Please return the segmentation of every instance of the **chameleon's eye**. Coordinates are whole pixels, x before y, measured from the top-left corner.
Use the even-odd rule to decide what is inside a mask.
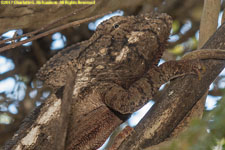
[[[118,23],[117,25],[116,23],[114,26],[115,29],[119,27]]]

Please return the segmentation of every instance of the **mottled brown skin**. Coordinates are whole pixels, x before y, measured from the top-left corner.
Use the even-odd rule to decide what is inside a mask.
[[[39,79],[44,80],[46,85],[57,89],[64,86],[66,78],[65,71],[70,68],[76,71],[76,81],[81,83],[81,79],[89,84],[81,88],[81,91],[88,87],[98,87],[101,91],[102,95],[106,97],[105,103],[117,111],[124,113],[130,113],[134,111],[146,102],[142,102],[136,109],[127,111],[128,110],[121,110],[112,106],[107,98],[107,92],[112,87],[118,86],[125,90],[129,89],[130,86],[144,76],[153,66],[157,66],[158,62],[161,57],[164,50],[165,44],[169,35],[172,21],[168,15],[164,14],[146,14],[146,15],[123,17],[119,16],[114,17],[109,20],[103,22],[97,29],[93,36],[88,40],[66,49],[61,52],[49,60],[40,70],[37,76]],[[85,80],[84,76],[85,76],[89,79]]]
[[[75,150],[97,149],[110,133],[113,128],[110,128],[112,114],[108,113],[103,122],[98,110],[102,109],[107,112],[107,107],[123,114],[131,113],[137,110],[145,104],[150,99],[155,95],[161,85],[166,82],[177,77],[192,73],[197,74],[204,68],[200,63],[198,59],[192,60],[173,61],[165,63],[158,67],[158,63],[165,48],[170,31],[172,22],[171,17],[165,14],[143,14],[145,15],[123,17],[119,16],[113,17],[99,25],[96,31],[89,40],[76,44],[60,52],[48,61],[40,70],[37,77],[42,80],[55,91],[64,86],[66,82],[66,73],[70,68],[74,73],[75,83],[73,91],[73,100],[71,108],[70,122],[68,128],[68,132],[66,144],[68,150],[77,149]],[[100,116],[93,117],[95,113]]]
[[[148,97],[142,93],[135,91],[137,95],[129,104],[128,98],[126,104],[121,97],[124,92],[130,95],[129,90],[132,85],[141,79],[153,66],[157,66],[158,62],[161,57],[170,32],[172,20],[167,14],[144,14],[146,15],[124,17],[118,16],[112,18],[99,25],[96,31],[89,40],[76,44],[60,52],[48,61],[40,70],[37,77],[42,80],[55,91],[65,85],[66,81],[66,70],[71,69],[76,73],[75,78],[73,101],[71,108],[71,117],[68,129],[66,144],[68,150],[73,149],[79,150],[92,149],[96,149],[101,146],[115,126],[111,121],[110,117],[119,122],[110,112],[104,114],[106,119],[102,119],[100,113],[97,117],[93,117],[93,114],[97,114],[103,110],[108,111],[105,107],[106,105],[114,110],[124,114],[133,112],[141,107],[145,103],[148,101]],[[111,95],[115,89],[120,89],[122,94],[118,93],[118,97],[113,96],[114,103],[111,103]],[[143,97],[136,103],[129,110],[129,105],[133,105],[133,101],[141,97]],[[119,104],[121,100],[122,107],[113,104],[117,103]],[[124,104],[128,106],[123,107]]]

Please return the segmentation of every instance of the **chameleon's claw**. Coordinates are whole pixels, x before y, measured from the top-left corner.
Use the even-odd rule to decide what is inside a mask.
[[[206,71],[206,67],[203,65],[202,64],[203,73],[207,72]]]
[[[194,68],[195,74],[199,75],[198,76],[198,79],[201,80],[202,78],[202,74],[206,72],[206,67],[202,64],[200,64],[196,67],[198,68]]]
[[[199,71],[197,72],[198,76],[198,79],[201,80],[202,79],[201,72]]]

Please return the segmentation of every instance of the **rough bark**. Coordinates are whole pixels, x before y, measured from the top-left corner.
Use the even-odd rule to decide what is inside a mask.
[[[191,75],[186,76],[183,78],[178,78],[171,82],[169,86],[162,91],[160,95],[155,98],[157,102],[141,121],[135,128],[135,133],[125,140],[120,147],[119,150],[130,149],[143,149],[148,147],[154,145],[158,144],[166,139],[170,135],[180,122],[187,114],[204,94],[213,80],[215,79],[225,66],[225,62],[221,60],[204,60],[203,62],[206,67],[206,72],[201,76],[201,80]],[[216,32],[206,43],[203,47],[205,49],[225,49],[225,41],[224,37],[225,31],[225,24],[223,24]]]
[[[69,104],[64,102],[54,94],[52,94],[47,100],[30,115],[24,121],[20,128],[9,142],[5,146],[5,150],[9,150],[13,149],[20,150],[37,150],[44,149],[46,150],[59,149],[64,146],[65,136],[64,131],[67,129],[68,121],[65,117],[68,112],[69,107],[66,105]],[[85,145],[89,146],[94,144],[91,143],[96,143],[96,149],[102,144],[103,144],[106,139],[117,126],[123,122],[109,109],[105,105],[95,110],[84,118],[81,126],[77,130],[73,132],[77,132],[81,135],[91,132],[91,134],[86,136],[86,140],[84,135],[75,139],[74,139],[73,143],[83,146]],[[91,95],[86,98],[90,101],[92,99],[96,99],[100,98],[96,95]],[[89,140],[90,136],[95,136],[99,138],[90,138],[93,140]],[[64,100],[66,96],[64,96],[63,99]],[[86,149],[90,149],[87,146]],[[67,132],[71,132],[73,131],[69,131]]]

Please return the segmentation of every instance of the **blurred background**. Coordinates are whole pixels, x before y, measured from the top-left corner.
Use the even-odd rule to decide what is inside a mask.
[[[68,28],[64,30],[45,37],[22,45],[22,46],[12,49],[0,53],[0,138],[0,148],[10,138],[18,128],[25,116],[27,116],[34,108],[38,106],[50,95],[50,91],[48,89],[44,88],[42,82],[36,79],[35,75],[40,67],[51,57],[59,51],[66,47],[78,42],[89,39],[100,22],[114,15],[135,15],[147,12],[155,11],[168,13],[174,20],[168,44],[167,49],[160,63],[171,60],[178,60],[186,53],[196,49],[198,42],[199,30],[201,14],[203,7],[203,0],[182,0],[184,1],[176,0],[148,0],[144,1],[131,3],[134,1],[124,3],[123,1],[120,5],[112,6],[112,10],[106,2],[100,5],[96,5],[96,11],[98,7],[101,12],[108,12],[104,10],[111,10],[114,12],[106,16],[95,21],[83,24],[76,28]],[[205,107],[205,113],[206,113],[214,109],[224,93],[225,83],[225,71],[223,71],[217,79],[211,84]],[[39,28],[40,27],[35,25],[30,27],[10,29],[2,27],[1,30],[0,40],[11,38],[16,34],[21,35]],[[133,126],[135,126],[148,109],[155,103],[152,99],[146,106],[139,111],[133,114],[126,124]],[[1,8],[4,6],[0,6],[0,12],[7,13],[7,8]],[[222,11],[225,5],[223,0],[221,2],[221,9]],[[221,17],[222,19],[222,12],[221,12],[218,21],[220,27]],[[11,43],[9,42],[2,44],[1,47]],[[99,8],[104,5],[108,7],[104,9]],[[19,39],[22,40],[27,39],[25,38],[27,37]]]

